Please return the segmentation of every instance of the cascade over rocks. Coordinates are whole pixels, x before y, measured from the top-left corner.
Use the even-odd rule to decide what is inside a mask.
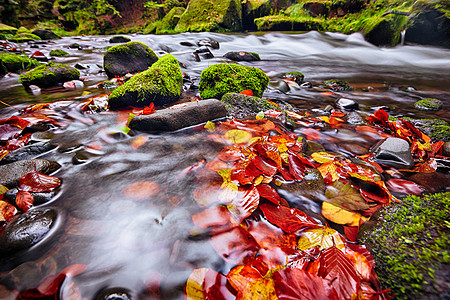
[[[127,42],[129,43],[112,46],[104,56],[104,68],[106,73],[109,78],[113,78],[115,76],[123,76],[128,73],[133,73],[145,71],[159,59],[154,52],[146,45],[140,42]]]

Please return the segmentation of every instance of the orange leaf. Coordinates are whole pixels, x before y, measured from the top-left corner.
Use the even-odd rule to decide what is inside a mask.
[[[33,196],[30,192],[21,190],[17,193],[15,201],[17,206],[17,207],[26,212],[32,205],[34,200]]]
[[[149,136],[140,136],[135,138],[134,138],[132,142],[131,141],[131,146],[134,150],[138,150],[137,149],[145,144],[149,138]]]
[[[245,90],[239,93],[242,94],[250,96],[253,96],[253,94],[252,90]]]
[[[142,200],[147,199],[154,196],[158,194],[159,190],[159,186],[157,183],[150,181],[139,181],[131,184],[122,191],[123,194],[127,197],[133,198],[138,200]]]
[[[17,209],[12,205],[7,202],[0,200],[0,222],[7,221],[8,221],[17,213]]]
[[[150,103],[150,105],[144,108],[141,114],[142,115],[147,115],[155,113],[156,109],[155,111],[154,104],[152,103]]]

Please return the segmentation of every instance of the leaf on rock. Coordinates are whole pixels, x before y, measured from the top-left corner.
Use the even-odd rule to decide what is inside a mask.
[[[352,212],[344,209],[340,207],[327,202],[323,202],[322,207],[322,215],[327,219],[337,224],[345,225],[350,226],[360,226],[360,221],[362,218],[364,222],[366,219],[356,212]]]
[[[318,170],[321,174],[325,181],[325,183],[329,184],[334,182],[338,180],[340,177],[338,173],[337,172],[338,168],[334,162],[328,162],[321,165],[317,168]]]
[[[23,191],[36,192],[47,192],[51,191],[60,186],[61,182],[57,177],[52,176],[41,173],[37,171],[33,171],[28,173],[21,177],[19,181],[20,187]]]
[[[26,212],[32,205],[34,200],[33,196],[30,192],[21,190],[17,193],[15,201],[17,206],[17,207]]]
[[[324,300],[338,300],[340,299],[333,288],[327,280],[303,270],[295,268],[287,268],[273,273],[276,293],[280,300]]]
[[[289,155],[288,157],[289,171],[292,176],[297,180],[302,181],[305,174],[305,165],[300,158],[295,155]]]
[[[302,232],[298,240],[297,247],[303,251],[317,246],[321,249],[326,249],[334,246],[340,249],[346,248],[342,236],[335,230],[331,228],[327,227],[321,227],[323,228],[312,229],[308,229]]]
[[[337,157],[334,155],[330,154],[326,152],[315,152],[311,154],[311,156],[314,160],[315,161],[322,164],[323,163],[332,162]]]
[[[335,181],[331,186],[327,186],[327,188],[324,195],[328,198],[327,202],[331,203],[347,210],[352,211],[364,210],[369,208],[369,206],[365,200],[362,197],[359,191],[353,187],[350,181],[343,182],[341,181]]]
[[[241,94],[251,96],[253,96],[253,94],[252,90],[245,90],[239,93]]]
[[[140,181],[132,183],[125,188],[122,192],[124,196],[138,200],[144,200],[152,197],[157,195],[159,192],[159,187],[158,183],[150,181]]]
[[[307,228],[320,228],[321,226],[313,219],[301,211],[297,209],[280,206],[276,206],[268,204],[261,204],[259,208],[263,211],[264,215],[268,221],[277,226],[287,233],[295,233],[302,229]]]
[[[154,104],[152,103],[150,103],[150,105],[144,108],[141,114],[139,115],[149,115],[155,113],[156,111],[154,107]]]
[[[407,194],[419,195],[422,194],[423,190],[420,186],[415,183],[414,182],[402,179],[395,178],[387,181],[386,184],[388,188],[390,191],[402,193]]]
[[[7,202],[0,200],[0,222],[6,222],[10,220],[17,212],[17,209],[12,205]]]

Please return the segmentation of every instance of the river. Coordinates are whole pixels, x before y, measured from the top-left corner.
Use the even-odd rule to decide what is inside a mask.
[[[137,137],[118,133],[124,116],[113,112],[83,116],[77,109],[77,104],[88,97],[104,93],[96,84],[107,79],[105,73],[99,73],[93,65],[103,65],[103,58],[110,36],[82,36],[50,41],[33,48],[23,43],[22,48],[30,54],[37,50],[46,54],[53,49],[65,49],[70,56],[55,59],[60,63],[90,65],[90,69],[80,70],[86,87],[77,91],[46,93],[36,96],[26,92],[18,82],[18,75],[11,74],[0,79],[0,97],[2,101],[21,109],[30,104],[65,100],[56,108],[60,118],[69,122],[54,131],[53,140],[59,147],[42,157],[61,163],[62,168],[55,174],[63,183],[54,199],[42,206],[55,207],[60,213],[60,221],[49,237],[33,248],[10,259],[0,270],[0,282],[13,281],[16,290],[37,287],[41,279],[72,264],[85,264],[89,268],[78,277],[64,281],[60,299],[71,299],[72,280],[85,298],[92,299],[102,288],[124,287],[138,299],[152,299],[144,293],[155,282],[160,282],[161,297],[165,299],[183,299],[183,286],[193,269],[202,267],[214,269],[225,274],[233,267],[222,260],[210,245],[208,235],[195,231],[190,216],[201,211],[193,198],[193,179],[184,175],[191,166],[204,159],[212,160],[222,147],[194,128],[166,134],[138,134],[148,138],[143,146],[136,149],[133,142]],[[314,88],[291,88],[291,92],[283,93],[275,89],[268,89],[263,96],[291,105],[298,112],[318,112],[334,101],[323,93],[323,81],[332,78],[347,80],[354,89],[343,96],[359,103],[361,115],[373,113],[380,106],[389,107],[391,115],[421,118],[438,118],[450,122],[450,49],[412,45],[403,45],[392,48],[378,48],[366,42],[360,34],[345,35],[337,33],[302,33],[228,34],[206,33],[186,33],[175,35],[128,35],[132,40],[145,43],[160,55],[169,50],[183,65],[182,72],[187,73],[197,85],[202,70],[212,64],[224,62],[223,55],[229,51],[258,52],[262,61],[242,63],[260,68],[275,82],[286,72],[301,71]],[[180,42],[194,42],[209,38],[219,41],[220,48],[212,51],[215,58],[196,61],[192,54],[196,46],[182,46]],[[157,183],[158,191],[144,199],[129,196],[124,190],[138,180]],[[416,111],[412,103],[425,98],[437,98],[445,104],[442,110],[433,113]],[[339,133],[328,133],[341,141],[351,141],[370,148],[370,141],[354,132]],[[3,105],[0,109],[1,118],[9,117],[16,111]],[[320,210],[320,203],[312,200],[305,205],[312,211]],[[79,43],[84,49],[68,49],[71,43]],[[348,150],[333,146],[333,150],[348,155]],[[185,98],[195,96],[195,92],[185,93]]]

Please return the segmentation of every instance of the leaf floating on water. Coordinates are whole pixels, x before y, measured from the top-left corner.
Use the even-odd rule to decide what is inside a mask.
[[[342,208],[355,211],[368,209],[370,207],[367,203],[362,197],[359,191],[353,187],[350,181],[343,182],[341,181],[336,181],[330,186],[328,186],[325,192],[325,196],[327,197],[329,202]]]
[[[0,200],[0,222],[8,221],[17,213],[17,209],[12,205],[7,202]]]
[[[15,201],[17,206],[17,207],[26,212],[32,205],[34,200],[33,196],[30,192],[21,190],[17,193]]]
[[[295,233],[302,229],[307,228],[317,228],[322,227],[310,217],[301,211],[297,209],[280,206],[276,206],[268,204],[261,204],[260,207],[268,221],[277,226],[287,233]]]
[[[322,215],[327,219],[335,223],[343,225],[352,226],[360,226],[360,220],[366,220],[359,213],[346,210],[340,207],[327,202],[322,202]]]
[[[252,134],[251,134],[248,132],[243,130],[233,129],[234,130],[229,130],[225,135],[226,138],[236,144],[241,144],[246,143],[252,138]]]
[[[228,300],[235,299],[235,296],[227,289],[226,284],[226,277],[219,273],[207,268],[200,268],[194,270],[189,277],[187,281],[185,291],[187,299],[192,300],[200,300],[217,299]]]
[[[311,156],[314,160],[315,161],[322,164],[322,163],[333,162],[336,157],[335,155],[325,152],[315,152],[311,154]]]
[[[53,190],[60,186],[61,182],[57,177],[52,176],[41,173],[36,171],[33,171],[28,173],[21,177],[19,181],[20,187],[23,191],[34,192],[48,192]]]
[[[149,136],[143,135],[145,136],[141,136],[134,138],[132,142],[131,141],[131,146],[134,150],[138,150],[137,149],[145,144],[149,138]]]

